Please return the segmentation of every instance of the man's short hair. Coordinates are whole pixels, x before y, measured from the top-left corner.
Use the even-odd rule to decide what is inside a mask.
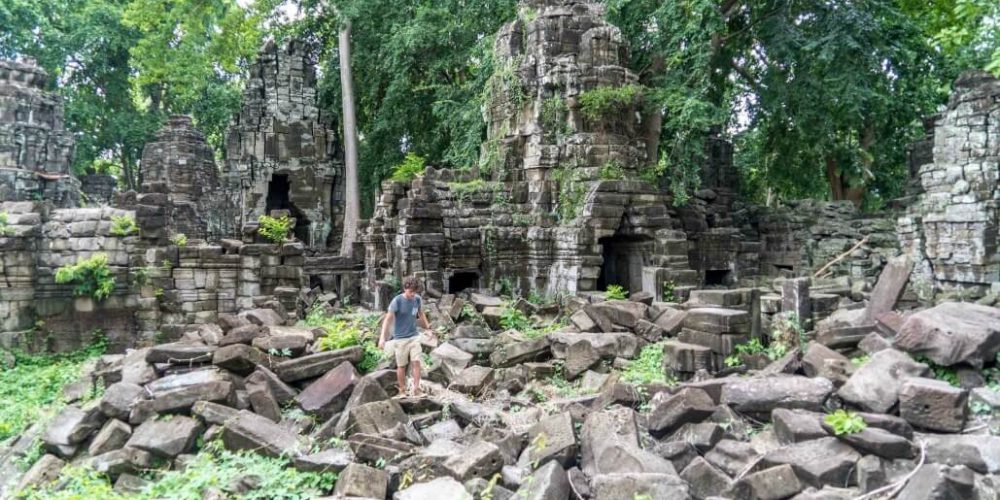
[[[404,279],[402,286],[403,290],[407,290],[420,291],[421,285],[418,279],[414,277],[409,277]]]

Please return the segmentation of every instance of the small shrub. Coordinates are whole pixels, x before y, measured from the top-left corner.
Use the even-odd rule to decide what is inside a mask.
[[[408,182],[424,174],[426,161],[423,157],[411,152],[406,155],[402,163],[394,167],[391,175],[390,180],[397,182]]]
[[[637,358],[629,364],[627,368],[622,372],[622,380],[632,384],[649,384],[658,382],[670,385],[676,384],[676,380],[667,378],[663,365],[663,342],[658,342],[644,347]]]
[[[378,348],[376,342],[370,340],[365,342],[362,344],[363,352],[362,360],[358,363],[358,369],[363,373],[367,373],[375,370],[380,362],[386,358],[386,353],[382,350]]]
[[[532,324],[529,318],[520,310],[507,305],[501,312],[500,325],[503,329],[507,330],[512,329],[520,331],[525,331],[532,327]]]
[[[181,233],[176,233],[170,237],[170,242],[175,245],[179,247],[184,247],[188,244],[188,239],[185,234]]]
[[[127,215],[121,216],[111,216],[112,224],[110,229],[110,233],[115,236],[124,237],[138,232],[138,227],[134,218]]]
[[[622,286],[618,285],[608,285],[605,292],[605,298],[608,300],[623,300],[627,298],[627,291]]]
[[[824,417],[824,422],[831,427],[832,427],[836,435],[841,435],[857,433],[865,429],[867,425],[863,418],[855,413],[841,409],[829,414]]]
[[[675,293],[676,284],[672,280],[668,280],[663,282],[662,299],[665,302],[676,302],[677,300]]]
[[[258,220],[258,234],[273,243],[278,244],[282,243],[288,239],[292,224],[292,220],[287,216],[276,218],[265,215],[262,215]]]
[[[73,292],[75,296],[90,296],[99,301],[108,297],[114,289],[115,279],[111,274],[108,264],[107,254],[95,254],[91,258],[79,261],[75,264],[58,268],[55,274],[55,281],[60,284],[73,283],[75,286]]]
[[[560,97],[551,97],[543,100],[541,104],[540,115],[540,124],[545,134],[551,137],[569,134],[570,128],[567,119],[568,111],[568,107],[564,99]]]
[[[766,348],[758,338],[754,338],[745,343],[735,346],[733,354],[727,357],[724,361],[726,366],[733,367],[742,365],[743,361],[743,356],[750,356],[758,354],[765,354],[771,361],[776,360],[787,354],[789,349],[786,344],[779,342],[773,342]]]
[[[579,97],[580,108],[582,113],[587,119],[596,121],[609,118],[624,112],[641,101],[643,94],[642,86],[634,85],[626,85],[621,87],[601,86],[591,90],[583,92]]]
[[[138,267],[133,270],[132,282],[134,286],[142,287],[148,284],[150,280],[150,275],[152,268],[148,267]]]
[[[618,180],[625,179],[626,173],[623,165],[617,161],[611,160],[603,164],[600,171],[600,178],[604,180]]]
[[[481,179],[477,179],[467,182],[452,182],[448,183],[449,189],[460,202],[468,201],[473,194],[486,191],[489,187],[487,183]]]
[[[861,366],[865,364],[870,360],[870,356],[867,354],[864,355],[850,358],[851,363],[856,366]]]

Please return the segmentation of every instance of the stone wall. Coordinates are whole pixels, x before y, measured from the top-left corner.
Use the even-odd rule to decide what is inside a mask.
[[[343,170],[339,152],[337,135],[317,103],[315,67],[302,43],[294,41],[280,47],[270,40],[261,50],[255,63],[250,69],[240,112],[234,116],[226,137],[225,185],[238,205],[239,227],[254,227],[260,215],[268,215],[273,210],[288,210],[296,219],[296,235],[310,248],[338,248],[342,230]]]
[[[919,180],[923,191],[904,216],[899,218],[897,228],[901,247],[916,262],[910,284],[925,298],[930,298],[938,291],[970,298],[982,296],[1000,281],[1000,256],[997,233],[1000,228],[998,177],[1000,173],[1000,89],[1000,81],[985,73],[970,72],[961,76],[955,83],[955,91],[942,115],[936,121],[933,140],[933,161],[919,166]]]
[[[58,207],[76,207],[80,201],[80,182],[69,173],[75,147],[72,135],[64,128],[62,100],[55,94],[44,90],[47,74],[32,62],[0,61],[0,201],[50,200]]]
[[[11,233],[0,237],[0,345],[8,348],[15,344],[37,350],[66,351],[85,346],[98,331],[109,339],[113,351],[177,338],[199,324],[215,322],[220,314],[269,305],[284,312],[291,321],[299,315],[300,299],[308,288],[303,244],[246,244],[237,240],[223,240],[217,244],[193,244],[181,247],[163,243],[154,225],[162,208],[150,203],[166,199],[164,194],[140,194],[137,211],[108,208],[53,209],[47,202],[2,202],[0,210],[7,212]],[[116,287],[107,299],[99,301],[74,296],[72,284],[55,284],[54,275],[57,269],[97,254],[106,254]],[[112,220],[112,216],[136,218],[140,233],[124,237],[111,234]]]

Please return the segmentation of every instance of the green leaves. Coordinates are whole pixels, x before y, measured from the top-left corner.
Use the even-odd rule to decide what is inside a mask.
[[[276,218],[265,215],[261,215],[258,220],[258,234],[265,238],[273,243],[280,244],[287,240],[292,227],[292,220],[287,216]]]
[[[608,300],[626,300],[628,291],[624,289],[624,287],[616,284],[612,284],[607,286],[605,292],[605,298]]]
[[[828,425],[833,428],[835,435],[853,434],[862,431],[868,426],[862,417],[853,412],[840,409],[833,413],[829,414],[824,417],[824,422]]]
[[[79,260],[76,264],[61,267],[55,271],[55,282],[61,284],[74,283],[74,295],[81,296],[90,296],[99,301],[108,297],[114,289],[115,281],[108,266],[108,258],[106,254],[95,254],[90,259]]]
[[[407,154],[401,163],[394,167],[390,179],[395,182],[408,182],[424,174],[426,159],[412,152]]]

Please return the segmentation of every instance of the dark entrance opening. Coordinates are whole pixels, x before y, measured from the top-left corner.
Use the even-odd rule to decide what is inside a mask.
[[[597,290],[606,290],[608,285],[618,285],[631,292],[642,291],[642,268],[647,262],[654,249],[654,242],[650,238],[643,236],[635,236],[616,235],[599,239],[598,243],[602,245],[602,264],[597,283]]]
[[[731,271],[727,270],[705,270],[704,274],[705,286],[727,286],[731,284],[730,279]]]
[[[465,271],[467,272],[454,272],[448,280],[448,288],[447,293],[454,294],[470,288],[477,288],[479,283],[479,277],[478,273]]]
[[[269,182],[267,195],[265,200],[266,206],[265,214],[269,214],[274,210],[288,210],[293,218],[296,220],[293,233],[298,240],[310,245],[309,232],[310,221],[304,215],[290,200],[290,194],[291,184],[287,175],[283,174],[274,174]]]

